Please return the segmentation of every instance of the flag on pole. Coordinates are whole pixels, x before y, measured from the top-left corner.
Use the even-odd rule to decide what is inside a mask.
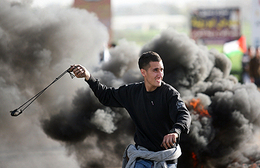
[[[242,54],[246,53],[247,49],[246,40],[245,36],[241,36],[238,40],[231,41],[224,44],[223,47],[223,52],[229,57],[233,56],[234,55],[244,55]]]

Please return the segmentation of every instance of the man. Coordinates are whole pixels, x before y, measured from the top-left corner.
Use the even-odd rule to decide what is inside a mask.
[[[249,67],[249,72],[251,79],[252,83],[255,83],[258,88],[259,91],[260,89],[260,47],[259,45],[256,49],[256,52],[255,57],[254,57],[250,60]]]
[[[181,132],[188,133],[191,120],[189,112],[184,103],[180,98],[179,92],[171,86],[162,81],[164,74],[164,68],[162,60],[157,53],[150,51],[142,54],[138,62],[141,73],[144,79],[143,82],[124,85],[116,89],[111,87],[107,87],[94,78],[82,65],[74,65],[71,67],[76,77],[85,79],[96,96],[104,106],[123,107],[127,110],[133,121],[136,127],[136,130],[134,140],[136,144],[128,146],[125,152],[125,157],[127,156],[128,161],[123,161],[123,167],[133,167],[137,168],[142,167],[166,167],[177,168],[177,159],[181,154],[180,148],[178,144]]]
[[[250,61],[255,55],[255,50],[254,46],[248,46],[247,51],[247,53],[243,55],[242,62],[242,81],[244,84],[249,83],[251,83],[251,81],[249,73],[249,65]]]

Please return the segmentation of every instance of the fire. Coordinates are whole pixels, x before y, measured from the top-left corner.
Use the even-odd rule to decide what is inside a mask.
[[[258,168],[258,165],[255,163],[251,165],[251,168]]]
[[[199,166],[199,162],[195,153],[194,152],[190,153],[192,154],[193,164],[193,168],[199,168],[197,167],[203,168],[203,164],[202,166]]]
[[[193,166],[194,168],[197,167],[198,163],[196,155],[193,151],[192,153],[193,162]]]
[[[200,116],[204,116],[211,117],[211,116],[208,112],[208,110],[204,109],[204,107],[200,101],[200,99],[196,99],[194,98],[190,101],[189,105],[190,103],[190,106],[192,106],[194,111],[200,115]]]

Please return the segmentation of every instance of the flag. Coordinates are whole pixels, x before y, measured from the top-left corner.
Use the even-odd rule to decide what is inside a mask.
[[[241,36],[238,40],[231,41],[224,44],[223,47],[223,52],[229,57],[233,56],[234,55],[242,55],[247,52],[246,40],[245,36]]]

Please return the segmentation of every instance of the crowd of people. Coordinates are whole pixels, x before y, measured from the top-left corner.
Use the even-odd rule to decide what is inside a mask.
[[[258,88],[259,91],[260,89],[260,46],[255,47],[253,46],[249,46],[246,54],[243,56],[242,63],[243,70],[242,75],[242,81],[244,84],[249,83],[255,83]]]

